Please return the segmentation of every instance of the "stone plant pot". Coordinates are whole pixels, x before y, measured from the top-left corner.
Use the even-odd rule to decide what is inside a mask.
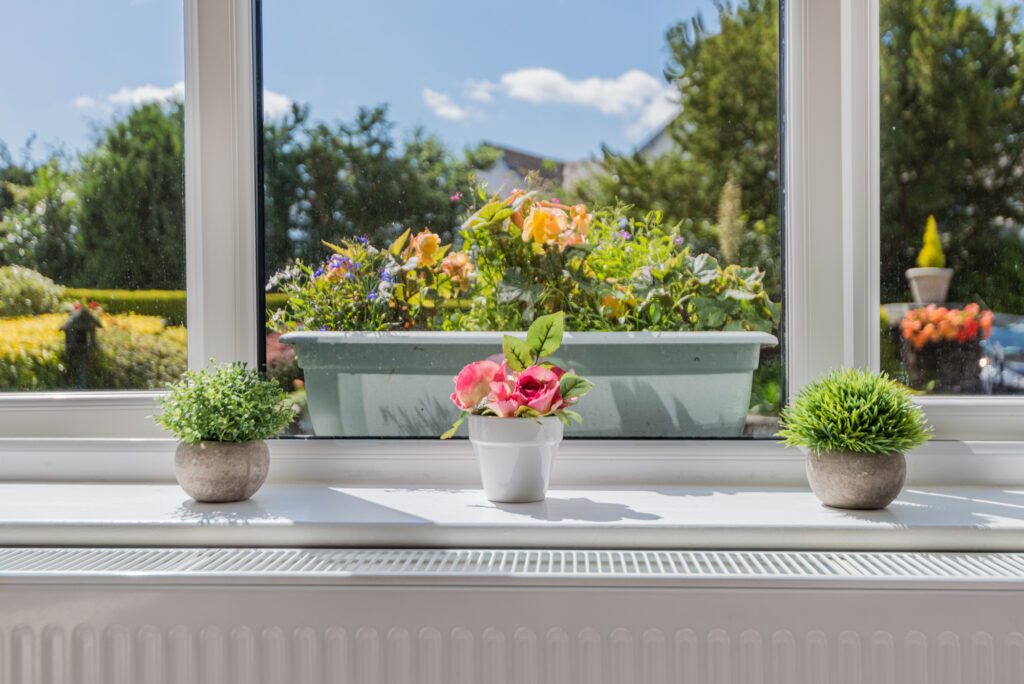
[[[903,453],[881,454],[869,454],[845,451],[816,453],[810,450],[807,454],[806,469],[808,481],[813,492],[827,506],[838,508],[871,510],[884,508],[896,498],[904,485],[906,473],[906,463]]]
[[[505,503],[523,503],[540,501],[545,498],[555,457],[563,435],[563,425],[556,417],[532,418],[504,418],[470,414],[469,419],[469,436],[480,471],[486,497],[491,501]]]
[[[943,303],[946,299],[950,282],[954,271],[948,268],[918,267],[908,269],[905,274],[911,289],[912,295],[915,303]]]
[[[175,472],[178,483],[186,493],[199,502],[218,503],[241,501],[248,499],[260,488],[267,476],[269,467],[269,448],[263,440],[242,442],[200,442],[195,444],[179,443],[175,455]]]

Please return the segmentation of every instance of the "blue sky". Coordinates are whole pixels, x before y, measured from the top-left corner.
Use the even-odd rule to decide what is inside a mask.
[[[309,103],[315,120],[351,120],[360,105],[387,103],[401,133],[419,124],[456,148],[486,140],[562,159],[582,158],[598,151],[602,141],[619,150],[631,149],[674,112],[661,72],[667,57],[663,32],[672,23],[712,4],[701,0],[647,0],[630,4],[617,0],[521,0],[515,3],[395,0],[340,2],[324,0],[264,0],[264,64],[269,114],[278,113],[292,101]],[[26,139],[35,132],[34,156],[38,158],[57,145],[73,152],[89,145],[98,129],[136,102],[178,96],[184,75],[182,6],[180,0],[0,0],[0,23],[7,60],[0,103],[0,136],[17,158]]]

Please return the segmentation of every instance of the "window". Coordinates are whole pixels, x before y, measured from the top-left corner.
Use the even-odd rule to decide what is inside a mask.
[[[312,1],[299,3],[262,2],[264,262],[268,283],[267,365],[269,373],[307,402],[317,436],[436,437],[458,413],[446,400],[460,367],[500,351],[500,331],[521,331],[544,312],[564,311],[572,332],[557,361],[596,381],[595,390],[580,407],[585,422],[567,434],[584,437],[715,437],[773,433],[782,396],[782,352],[776,341],[782,292],[778,148],[778,10],[772,0],[746,0],[730,7],[708,2],[657,2],[627,9],[616,3],[519,3],[515,12],[468,2],[439,8],[400,2],[338,4]],[[702,339],[676,335],[676,331],[729,331]],[[387,26],[388,40],[354,27]],[[342,42],[331,39],[341,24],[354,28]],[[296,17],[320,16],[314,26]]]
[[[834,366],[879,364],[879,141],[879,15],[877,3],[793,0],[785,2],[783,98],[786,193],[780,211],[786,215],[786,373],[791,389]],[[255,170],[251,35],[251,9],[247,0],[185,1],[185,100],[186,228],[189,347],[190,360],[239,358],[257,363],[257,283],[263,282],[256,269],[254,176]],[[0,395],[0,431],[5,438],[53,436],[108,438],[162,436],[146,417],[153,411],[152,395],[19,393]],[[1013,396],[928,396],[920,398],[943,440],[1017,440],[1023,403]],[[402,442],[369,441],[347,445],[346,454],[361,453],[383,468],[394,461],[405,462],[404,448],[423,449],[423,442],[411,447]],[[278,444],[274,451],[303,457],[311,453],[319,463],[337,452],[331,444]],[[722,442],[713,453],[778,454],[778,445],[766,441],[742,446]],[[708,454],[712,448],[706,441],[662,446],[672,453]],[[387,464],[379,459],[383,447],[392,458]],[[96,442],[98,450],[107,453],[107,442]],[[4,441],[4,448],[24,448]],[[622,449],[609,441],[608,450]]]
[[[0,341],[0,392],[153,389],[179,377],[187,363],[184,214],[184,33],[180,4],[102,2],[87,6],[71,3],[19,3],[4,5],[0,19],[7,28],[6,50],[27,58],[5,76],[5,98],[0,107]]]

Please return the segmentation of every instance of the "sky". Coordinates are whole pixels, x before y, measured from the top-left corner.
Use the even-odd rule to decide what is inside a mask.
[[[415,0],[264,0],[264,83],[266,116],[281,116],[293,102],[310,104],[312,118],[333,123],[352,119],[360,107],[385,103],[401,137],[417,126],[440,136],[452,149],[487,141],[563,160],[584,158],[599,152],[602,143],[624,152],[642,143],[678,110],[661,73],[669,54],[663,37],[668,26],[701,10],[713,25],[711,0],[520,0],[516,3],[447,0],[431,2]],[[0,136],[17,160],[33,134],[32,158],[40,159],[56,148],[72,153],[90,147],[99,130],[136,103],[182,96],[184,72],[182,0],[0,0],[0,18],[6,62],[0,94]]]

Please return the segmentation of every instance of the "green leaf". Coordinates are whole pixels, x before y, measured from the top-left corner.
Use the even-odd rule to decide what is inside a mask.
[[[335,252],[342,255],[347,254],[347,250],[344,248],[326,241],[322,240],[321,241],[324,245],[331,249]]]
[[[503,352],[510,368],[515,371],[520,372],[524,370],[533,363],[533,357],[527,343],[512,336],[506,335],[503,339]]]
[[[444,440],[452,437],[465,419],[467,412],[463,411],[460,416],[455,422],[451,428],[447,431],[441,435],[440,439]]]
[[[538,411],[528,406],[524,405],[519,407],[518,408],[514,417],[540,417],[541,415]]]
[[[541,316],[532,323],[527,334],[527,343],[532,353],[538,358],[550,355],[556,351],[562,342],[564,331],[564,312],[557,313]]]
[[[582,416],[575,411],[568,409],[562,408],[558,413],[566,417],[570,421],[566,423],[567,425],[574,421],[578,424],[583,424]]]
[[[584,396],[592,390],[594,386],[592,382],[572,373],[567,373],[562,376],[559,385],[559,391],[563,400],[567,401]]]
[[[407,229],[404,233],[395,240],[388,248],[389,253],[396,257],[399,256],[403,248],[411,233],[411,229]]]

